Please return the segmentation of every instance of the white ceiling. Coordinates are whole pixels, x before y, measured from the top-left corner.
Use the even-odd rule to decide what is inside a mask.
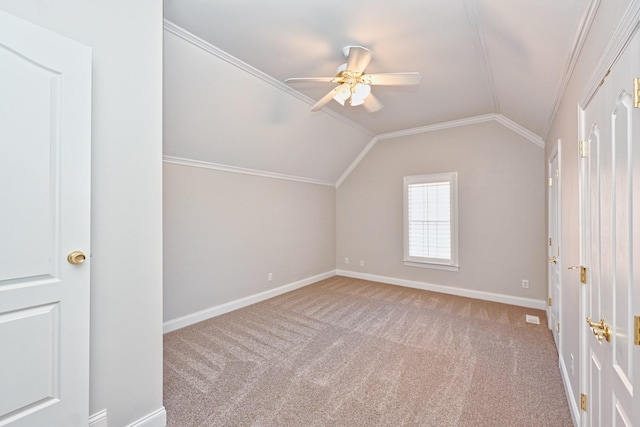
[[[361,107],[342,106],[332,101],[328,107],[375,135],[488,114],[500,114],[541,137],[545,137],[584,33],[584,21],[595,0],[400,0],[381,2],[358,0],[296,0],[165,0],[165,19],[280,82],[290,77],[333,76],[337,67],[345,62],[340,50],[346,45],[360,45],[371,49],[374,57],[367,69],[368,73],[418,71],[423,77],[418,87],[373,87],[374,92],[385,107],[378,113],[368,113]],[[332,84],[305,84],[291,86],[302,94],[309,107],[332,88]],[[336,171],[329,174],[330,180],[336,177]],[[238,84],[237,93],[243,92]]]

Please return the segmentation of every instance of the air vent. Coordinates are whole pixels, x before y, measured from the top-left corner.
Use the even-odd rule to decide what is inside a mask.
[[[527,323],[536,324],[540,324],[540,320],[538,316],[530,315],[525,315],[525,320]]]

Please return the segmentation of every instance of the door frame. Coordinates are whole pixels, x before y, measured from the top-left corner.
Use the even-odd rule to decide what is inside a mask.
[[[556,159],[558,174],[556,184],[555,202],[556,214],[556,228],[555,232],[556,246],[561,249],[562,206],[561,165],[562,140],[558,138],[557,144],[551,151],[547,160],[548,179],[552,178],[553,171],[551,171],[551,165],[554,158]],[[548,298],[555,298],[552,302],[553,306],[547,305],[547,321],[549,329],[553,331],[556,326],[551,324],[551,313],[554,307],[557,307],[557,311],[558,315],[555,322],[559,322],[562,314],[561,292],[554,296],[552,285],[550,262],[547,266]],[[562,289],[562,257],[558,254],[557,268],[559,272],[558,277],[558,287]],[[549,218],[551,213],[551,194],[547,185],[547,218]],[[559,332],[558,331],[557,350],[559,355],[563,355],[561,351],[562,346]],[[548,237],[551,237],[550,222],[547,219],[547,229]]]
[[[587,293],[584,288],[579,279],[575,280],[579,287],[579,316],[578,320],[579,328],[579,380],[580,386],[579,393],[587,393],[586,387],[588,383],[589,352],[588,343],[586,332],[587,329],[586,322],[580,321],[587,318]],[[586,244],[583,233],[584,223],[586,217],[585,200],[585,158],[581,157],[579,151],[579,146],[577,152],[579,166],[578,171],[579,175],[578,180],[579,222],[580,231],[579,236],[580,241],[579,245],[580,251],[579,257],[581,266],[586,266]],[[585,110],[588,104],[580,105],[578,109],[578,131],[579,141],[585,141],[586,137],[585,122]],[[587,427],[588,418],[588,412],[580,411],[580,426]]]

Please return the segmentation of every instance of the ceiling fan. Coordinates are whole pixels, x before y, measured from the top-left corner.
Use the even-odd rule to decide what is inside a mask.
[[[288,78],[286,83],[310,82],[338,83],[336,87],[329,92],[312,107],[311,111],[318,111],[333,99],[343,106],[347,100],[351,106],[362,105],[369,112],[377,112],[384,106],[371,92],[371,85],[417,85],[422,77],[416,72],[366,74],[365,70],[371,60],[371,52],[366,48],[359,46],[346,46],[342,52],[348,62],[339,66],[335,77]]]

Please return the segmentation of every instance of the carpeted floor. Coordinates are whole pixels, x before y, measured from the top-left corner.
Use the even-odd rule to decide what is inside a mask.
[[[518,426],[573,426],[558,368],[557,354],[542,311],[336,276],[267,301],[166,334],[164,338],[164,402],[170,427],[205,426]],[[541,325],[525,324],[525,313],[540,316]]]

